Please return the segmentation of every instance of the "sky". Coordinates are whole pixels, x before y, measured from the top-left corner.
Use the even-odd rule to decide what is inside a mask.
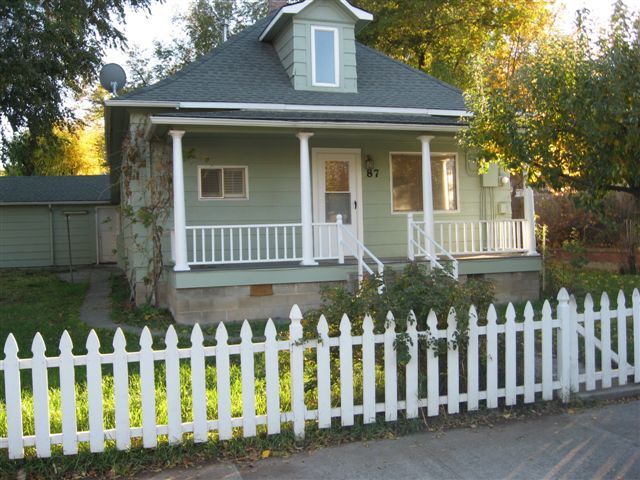
[[[147,49],[151,47],[153,41],[172,38],[179,34],[179,30],[172,20],[176,13],[185,8],[189,4],[189,0],[166,0],[163,4],[158,3],[154,4],[150,15],[144,12],[135,12],[129,9],[126,18],[126,23],[124,30],[130,47],[136,47]],[[597,26],[605,26],[610,16],[614,0],[556,0],[554,10],[557,16],[557,27],[563,31],[569,32],[573,29],[576,11],[585,8],[589,9]],[[104,63],[116,62],[126,68],[127,55],[122,51],[111,49],[106,52]],[[640,12],[640,0],[625,0],[629,9],[636,12]]]

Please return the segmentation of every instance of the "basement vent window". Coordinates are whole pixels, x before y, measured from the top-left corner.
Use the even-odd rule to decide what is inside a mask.
[[[247,178],[247,167],[208,167],[200,166],[198,178],[199,186],[199,200],[224,199],[248,199]]]

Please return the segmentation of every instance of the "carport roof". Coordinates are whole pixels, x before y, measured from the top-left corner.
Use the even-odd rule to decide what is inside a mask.
[[[83,203],[110,203],[110,180],[109,175],[94,175],[92,176],[10,176],[0,177],[0,204],[44,204]]]

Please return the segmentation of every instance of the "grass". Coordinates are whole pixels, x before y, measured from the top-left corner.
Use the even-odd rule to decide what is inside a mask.
[[[33,478],[66,478],[89,475],[104,477],[131,474],[145,469],[187,464],[207,458],[257,458],[266,450],[283,453],[299,448],[286,424],[282,435],[268,438],[260,427],[258,439],[235,438],[227,442],[219,442],[215,433],[209,434],[212,441],[202,445],[193,445],[187,437],[183,445],[169,448],[163,438],[156,450],[143,450],[136,440],[132,452],[117,452],[110,443],[105,454],[92,456],[83,444],[79,456],[70,458],[57,455],[52,459],[35,459],[32,449],[27,449],[28,459],[23,461],[8,461],[5,452],[0,453],[0,479],[6,474],[10,478],[20,467]],[[87,289],[87,284],[71,284],[61,281],[52,273],[22,271],[0,272],[0,340],[3,344],[8,332],[13,332],[20,348],[20,356],[29,358],[32,338],[37,331],[43,335],[49,355],[56,355],[60,335],[66,328],[73,339],[75,354],[85,354],[84,343],[90,329],[79,320],[79,308]],[[371,426],[357,425],[351,429],[335,428],[322,432],[310,424],[304,446],[314,446],[338,443],[354,439],[377,438],[420,430],[440,424],[475,421],[479,418],[496,418],[501,412],[483,412],[478,414],[439,418],[428,422],[401,420],[394,424],[380,422]],[[149,323],[163,331],[172,321],[168,312],[150,307],[136,309],[130,304],[126,282],[122,277],[114,277],[112,281],[113,317],[116,322],[140,326]],[[632,291],[640,285],[640,275],[619,275],[602,272],[571,272],[577,287],[590,290],[598,302],[600,292],[606,290],[614,300],[619,288],[623,288],[629,299]],[[57,369],[49,369],[51,432],[61,431],[59,379]],[[87,396],[84,369],[79,367],[76,371],[77,420],[80,430],[88,428]],[[130,364],[131,426],[141,426],[140,395],[140,380],[136,364]],[[103,369],[105,428],[113,428],[115,418],[112,372],[106,365]],[[30,374],[25,370],[22,374],[23,418],[25,435],[34,432]],[[207,418],[217,418],[216,377],[215,359],[209,358],[206,365],[207,399]],[[263,415],[266,410],[264,355],[255,354],[256,412]],[[317,398],[313,351],[308,351],[305,369],[305,395],[308,408],[315,409]],[[164,389],[164,365],[159,361],[155,368],[157,415],[158,424],[166,423],[166,393]],[[237,356],[232,356],[231,383],[233,416],[241,416],[241,371]],[[192,417],[190,402],[190,370],[188,362],[181,362],[181,391],[183,421],[190,421]],[[280,398],[283,411],[289,410],[288,354],[283,351],[280,355],[281,388]],[[359,347],[354,347],[354,393],[356,403],[360,401],[362,386]],[[103,352],[111,351],[112,331],[98,331]],[[332,405],[339,406],[339,378],[332,374]],[[6,436],[6,412],[0,400],[0,436]],[[139,348],[137,335],[125,334],[129,350],[135,351]],[[179,327],[182,345],[187,346],[191,327]],[[522,411],[546,412],[552,406],[546,405],[521,407]],[[228,324],[230,337],[238,337],[240,324]],[[256,336],[262,332],[265,321],[252,323]],[[288,328],[288,321],[276,323],[283,335]],[[376,373],[378,386],[383,386],[382,371],[380,367]],[[4,382],[0,372],[0,398],[4,398]],[[154,342],[158,348],[164,347],[162,337],[155,337]],[[204,329],[206,335],[213,335],[216,329],[212,326]],[[377,401],[384,401],[384,392],[379,388]],[[338,364],[333,364],[332,371],[338,371]],[[402,377],[398,392],[403,392]]]

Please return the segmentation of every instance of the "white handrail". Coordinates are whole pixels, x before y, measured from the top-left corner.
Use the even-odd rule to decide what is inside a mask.
[[[354,235],[352,231],[343,224],[342,215],[338,214],[336,218],[336,222],[338,234],[338,243],[340,250],[339,262],[344,264],[344,249],[347,249],[356,259],[358,263],[358,277],[359,283],[363,281],[365,269],[370,275],[375,275],[373,269],[368,265],[364,259],[365,253],[377,266],[377,273],[381,278],[384,272],[384,264]],[[351,241],[345,241],[344,236],[345,232]],[[378,290],[381,292],[385,285],[381,285]]]
[[[420,227],[413,219],[413,215],[409,213],[407,222],[408,238],[408,255],[410,260],[414,260],[416,256],[424,256],[430,263],[432,268],[439,268],[444,271],[453,278],[457,279],[459,275],[459,263],[457,259],[441,245],[428,235],[425,230]],[[451,262],[452,268],[451,273],[438,261],[437,254],[442,254]],[[415,239],[414,231],[419,235],[419,240]],[[434,248],[426,248],[425,242],[430,245]],[[417,247],[418,252],[414,251]]]

